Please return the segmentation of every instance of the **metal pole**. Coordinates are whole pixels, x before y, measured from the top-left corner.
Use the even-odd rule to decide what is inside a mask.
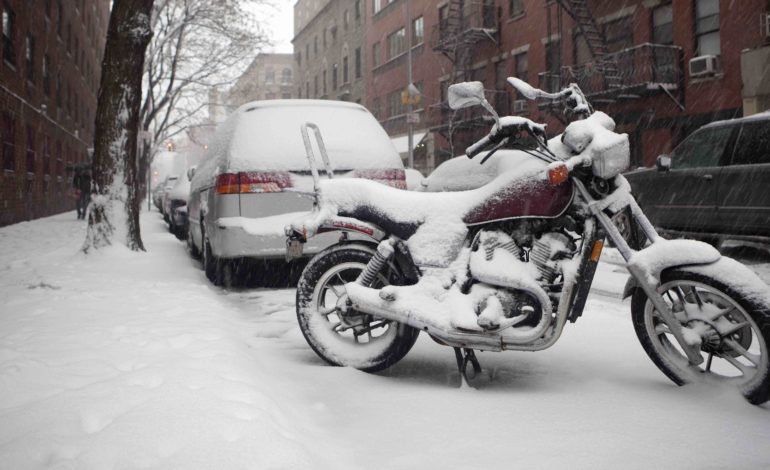
[[[407,82],[408,112],[407,116],[408,130],[408,168],[414,168],[414,149],[413,134],[414,132],[412,120],[413,106],[413,98],[411,95],[412,79],[412,34],[413,36],[410,5],[410,0],[405,1],[407,29]]]

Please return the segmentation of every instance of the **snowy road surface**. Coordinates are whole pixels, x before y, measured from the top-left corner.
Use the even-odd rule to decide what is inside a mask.
[[[678,389],[654,367],[638,344],[629,319],[628,304],[606,295],[592,295],[583,319],[568,328],[553,349],[537,353],[479,353],[485,372],[477,389],[460,388],[452,349],[438,346],[425,336],[401,363],[378,375],[324,365],[306,345],[294,321],[293,289],[227,291],[211,286],[179,242],[169,235],[155,211],[142,217],[147,254],[133,254],[118,246],[86,257],[78,252],[85,228],[71,213],[0,229],[0,469],[223,469],[644,468],[770,468],[770,406],[753,407],[732,391],[693,386]],[[626,277],[604,264],[596,289],[605,294],[617,292]],[[767,264],[754,265],[759,272],[768,273]]]

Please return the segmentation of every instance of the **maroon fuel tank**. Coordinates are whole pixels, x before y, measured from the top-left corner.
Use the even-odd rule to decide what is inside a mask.
[[[514,180],[497,191],[490,197],[466,213],[463,220],[468,225],[476,225],[506,219],[543,217],[548,218],[556,217],[564,213],[571,203],[574,195],[573,185],[569,180],[557,186],[552,186],[545,180],[529,181],[524,184],[520,181]]]

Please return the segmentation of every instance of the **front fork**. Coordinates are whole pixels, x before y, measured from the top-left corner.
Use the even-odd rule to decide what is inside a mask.
[[[696,365],[701,364],[704,360],[700,353],[700,349],[689,345],[684,338],[683,328],[666,302],[657,290],[657,286],[649,283],[643,269],[636,265],[630,264],[631,258],[635,252],[628,244],[616,226],[603,209],[597,206],[596,201],[590,194],[584,185],[578,180],[574,178],[573,182],[584,200],[588,202],[588,208],[604,229],[608,237],[613,243],[626,262],[626,267],[650,300],[664,321],[669,327],[672,334],[681,348],[687,356],[690,363]],[[638,223],[644,234],[652,243],[658,240],[660,236],[633,197],[628,197],[627,206],[631,209],[632,217]]]

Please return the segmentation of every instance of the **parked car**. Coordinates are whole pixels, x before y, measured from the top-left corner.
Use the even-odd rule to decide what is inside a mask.
[[[763,113],[748,117],[711,123],[697,130],[676,147],[670,156],[658,156],[657,167],[629,172],[626,176],[640,205],[651,220],[662,232],[699,238],[715,243],[727,238],[763,242],[770,242],[770,113]],[[635,239],[640,235],[632,227],[628,227],[628,238]]]
[[[284,258],[286,251],[284,227],[313,207],[313,182],[300,129],[305,122],[315,123],[319,128],[333,168],[333,177],[363,177],[401,188],[406,188],[403,164],[387,134],[374,117],[361,105],[346,102],[306,100],[271,100],[245,104],[234,112],[217,130],[192,179],[188,208],[190,249],[201,253],[207,277],[216,284],[224,283],[234,261],[244,258],[273,259]],[[304,248],[305,255],[311,255],[338,241],[339,234],[330,233],[315,237]]]
[[[158,210],[158,211],[162,211],[162,199],[163,192],[165,185],[165,180],[160,182],[156,185],[152,191],[152,199],[153,203]]]
[[[168,215],[165,210],[165,199],[167,194],[174,186],[179,178],[177,175],[170,175],[165,178],[161,188],[158,193],[159,205],[158,203],[159,210],[163,216],[164,220],[168,223]]]
[[[164,193],[163,204],[163,211],[168,217],[169,232],[173,234],[181,240],[187,238],[188,228],[187,206],[190,190],[190,181],[195,170],[195,167],[191,167],[186,174],[178,178],[173,187]]]

